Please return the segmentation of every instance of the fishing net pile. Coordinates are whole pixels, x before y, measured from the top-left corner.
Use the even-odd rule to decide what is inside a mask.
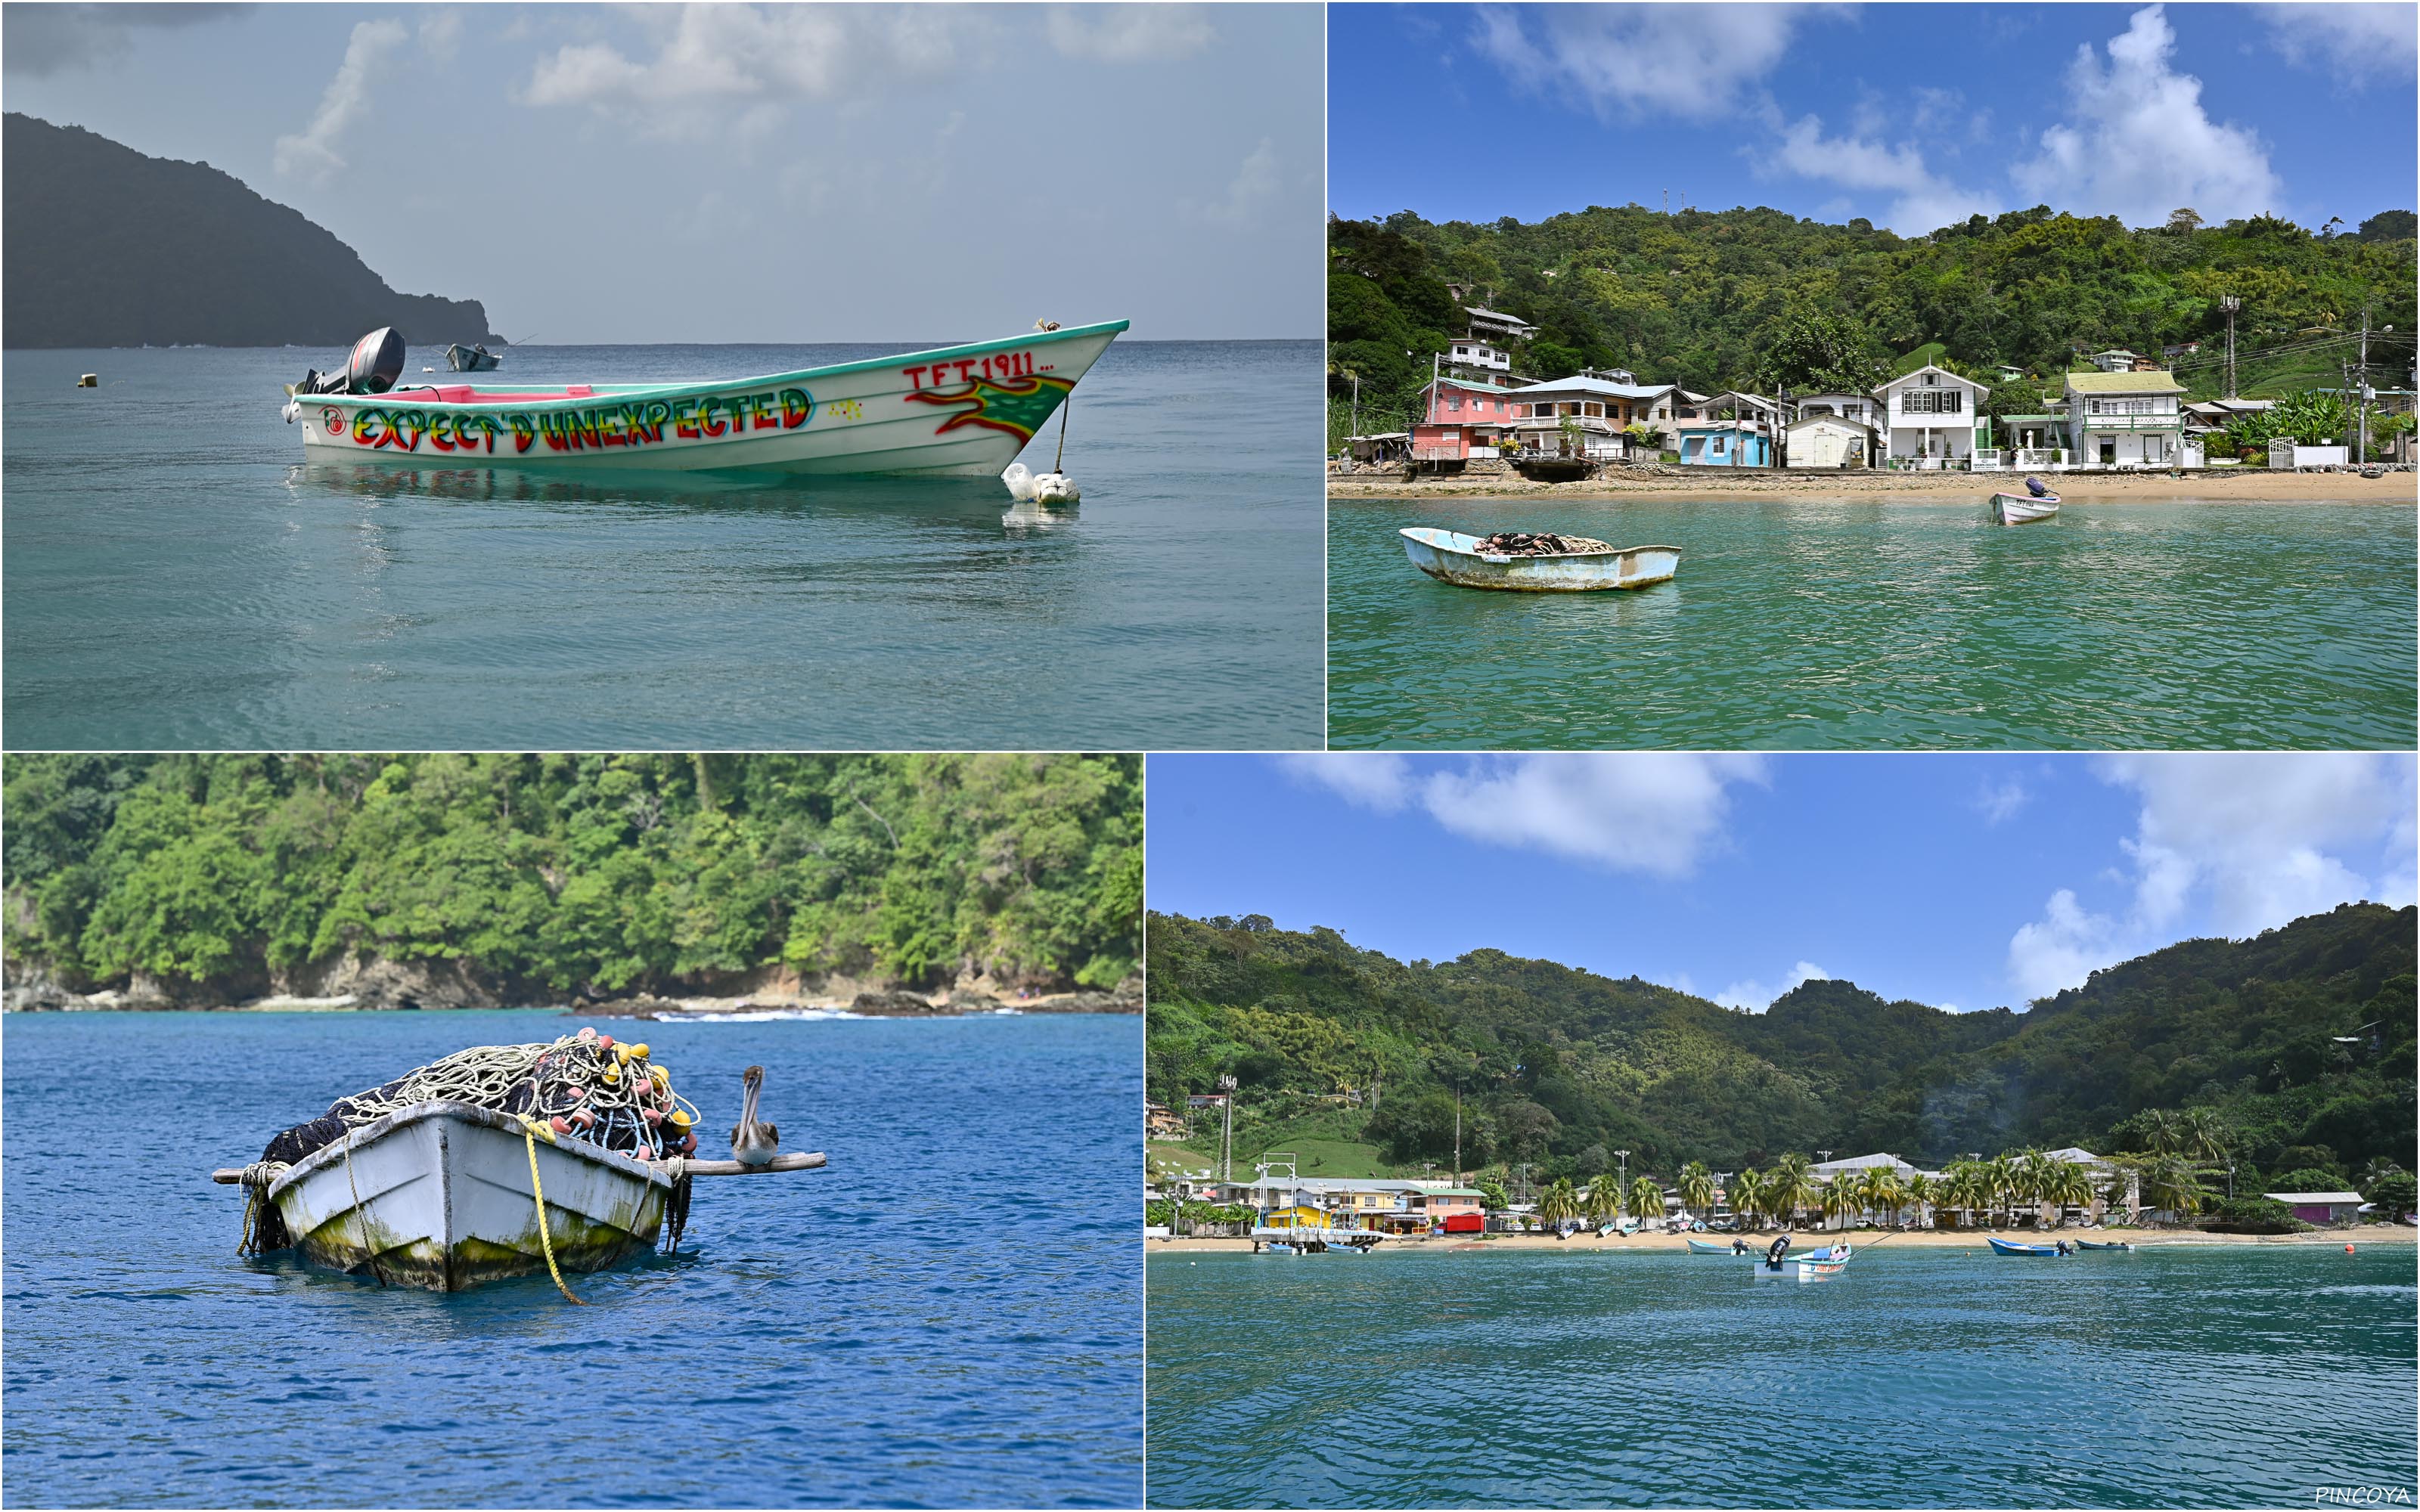
[[[292,1165],[360,1127],[420,1103],[447,1100],[537,1119],[556,1134],[646,1161],[695,1153],[697,1110],[673,1091],[669,1072],[648,1060],[648,1045],[621,1043],[591,1027],[547,1043],[475,1046],[451,1055],[380,1086],[335,1101],[321,1117],[284,1131],[270,1141],[261,1161]]]
[[[1482,554],[1511,556],[1532,556],[1606,553],[1614,549],[1608,543],[1591,538],[1553,533],[1507,531],[1489,535],[1479,540],[1477,549]]]

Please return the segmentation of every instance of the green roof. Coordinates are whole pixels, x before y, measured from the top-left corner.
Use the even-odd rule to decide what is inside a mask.
[[[2037,423],[2043,424],[2062,422],[2066,417],[2062,415],[2043,413],[2045,414],[2011,414],[2001,417],[2002,424]]]
[[[2133,372],[2072,372],[2067,375],[2066,381],[2071,388],[2079,393],[2150,393],[2183,392],[2184,388],[2167,370]]]

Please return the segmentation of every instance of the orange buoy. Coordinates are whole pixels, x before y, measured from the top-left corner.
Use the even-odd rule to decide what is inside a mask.
[[[2355,1246],[2351,1243],[2348,1242],[2345,1246],[2345,1253],[2350,1255],[2355,1253]]]

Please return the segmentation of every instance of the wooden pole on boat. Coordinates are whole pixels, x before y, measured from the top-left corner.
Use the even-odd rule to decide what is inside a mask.
[[[1063,403],[1062,409],[1063,424],[1053,469],[1054,472],[1063,472],[1063,451],[1069,414],[1072,409],[1072,386],[1066,398]]]
[[[820,1168],[827,1165],[827,1155],[822,1152],[789,1152],[776,1155],[769,1164],[760,1166],[744,1165],[735,1160],[687,1161],[684,1167],[686,1174],[696,1176],[729,1176],[761,1174]],[[222,1168],[211,1171],[211,1180],[218,1184],[240,1184],[245,1175],[244,1168]],[[647,1163],[659,1170],[664,1162]]]

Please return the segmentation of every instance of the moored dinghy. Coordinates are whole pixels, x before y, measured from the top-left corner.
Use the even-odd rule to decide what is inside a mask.
[[[428,383],[395,387],[403,364],[402,341],[388,330],[363,338],[345,374],[310,375],[293,389],[284,415],[302,426],[306,458],[447,467],[525,466],[644,471],[745,471],[823,475],[999,476],[1128,323],[1121,320],[745,379],[679,383],[536,385]]]
[[[449,369],[456,372],[494,371],[500,365],[500,354],[490,352],[481,344],[467,348],[457,343],[448,346],[446,355]]]
[[[2061,500],[2036,477],[2025,480],[2028,493],[2022,495],[1994,491],[1990,500],[1991,517],[1996,524],[2009,525],[2035,522],[2055,517]]]
[[[2060,1252],[2055,1245],[2019,1242],[2003,1240],[1995,1236],[1986,1236],[1991,1248],[1997,1254],[2014,1257],[2057,1257]]]
[[[1516,553],[1489,549],[1501,536],[1484,538],[1436,528],[1418,527],[1400,530],[1409,561],[1426,575],[1458,586],[1528,592],[1577,592],[1643,588],[1673,579],[1682,549],[1676,547],[1650,546],[1619,548],[1585,537],[1530,537],[1575,547],[1578,549],[1527,549]]]

